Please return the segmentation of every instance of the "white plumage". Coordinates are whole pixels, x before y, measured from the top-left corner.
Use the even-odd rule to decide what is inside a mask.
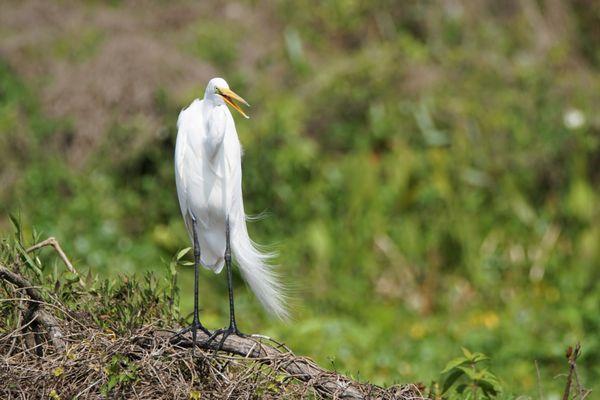
[[[231,249],[244,278],[265,308],[273,314],[281,318],[287,317],[282,287],[268,262],[271,255],[259,251],[248,235],[242,195],[242,176],[241,161],[242,151],[232,115],[226,104],[227,103],[246,116],[232,100],[244,101],[231,90],[225,80],[217,77],[209,82],[202,100],[196,99],[180,113],[177,124],[178,128],[175,153],[175,173],[178,196],[182,214],[191,239],[193,240],[193,227],[192,218],[196,218],[196,231],[201,253],[201,262],[204,267],[218,273],[222,270],[225,261],[226,237],[226,220],[229,216]]]

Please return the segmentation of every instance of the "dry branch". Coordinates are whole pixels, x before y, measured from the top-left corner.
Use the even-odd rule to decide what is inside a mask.
[[[576,398],[582,400],[586,398],[591,392],[591,390],[586,389],[581,386],[578,375],[577,370],[577,366],[576,362],[578,358],[581,353],[581,346],[578,342],[574,348],[569,346],[566,352],[566,356],[569,367],[569,371],[562,399],[564,400],[568,400],[571,394],[572,390],[572,386],[573,378],[575,379],[576,386],[576,390],[575,394]]]
[[[39,302],[43,302],[44,300],[39,291],[27,280],[18,274],[1,265],[0,266],[0,278],[8,282],[25,291],[28,296],[33,300]]]
[[[382,388],[371,385],[361,384],[342,375],[324,369],[308,358],[295,356],[290,350],[284,347],[284,351],[266,344],[263,337],[250,337],[228,336],[220,349],[218,339],[207,342],[208,336],[201,330],[198,334],[198,341],[197,346],[204,350],[210,350],[215,351],[220,350],[238,356],[257,359],[270,366],[285,371],[287,375],[303,382],[310,382],[319,393],[327,397],[349,399],[381,398],[387,392]],[[188,348],[192,346],[191,334],[188,334],[177,343]],[[159,337],[171,336],[172,334],[163,331],[157,333]],[[417,390],[413,386],[411,390]]]
[[[49,238],[30,247],[25,251],[28,253],[39,249],[43,247],[50,246],[56,251],[63,262],[69,271],[77,276],[79,281],[80,285],[85,288],[85,283],[64,252],[61,247],[58,241],[53,237],[49,237]]]
[[[64,336],[60,329],[57,319],[50,313],[43,309],[44,300],[40,293],[29,281],[0,264],[0,279],[7,281],[26,293],[31,298],[28,302],[29,306],[26,310],[22,310],[24,317],[25,326],[30,325],[36,335],[40,333],[36,326],[39,324],[43,325],[46,329],[47,336],[52,343],[55,349],[59,351],[64,351],[65,344],[62,338]]]

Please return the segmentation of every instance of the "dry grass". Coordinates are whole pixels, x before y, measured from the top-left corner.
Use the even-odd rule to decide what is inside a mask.
[[[176,399],[203,398],[358,398],[341,390],[331,393],[323,389],[323,382],[347,379],[334,373],[325,374],[303,382],[286,372],[286,365],[294,361],[294,355],[286,352],[280,357],[266,357],[254,358],[207,350],[199,350],[193,358],[189,346],[171,344],[169,340],[170,334],[166,335],[155,326],[146,326],[136,330],[124,338],[72,320],[64,321],[65,339],[69,344],[66,352],[57,352],[46,342],[39,344],[43,350],[44,356],[40,358],[33,349],[28,347],[22,331],[14,331],[0,340],[0,353],[2,357],[0,377],[3,383],[0,393],[2,398],[42,398],[52,396],[64,398],[128,398]],[[369,385],[357,385],[359,392],[369,398],[421,399],[418,389],[412,385],[400,386],[384,389]],[[11,349],[11,343],[15,337],[20,344]]]

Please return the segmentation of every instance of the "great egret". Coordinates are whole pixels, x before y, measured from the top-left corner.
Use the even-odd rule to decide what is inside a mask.
[[[284,297],[281,285],[268,262],[270,255],[259,251],[248,235],[242,195],[241,148],[232,115],[226,104],[230,105],[244,117],[249,118],[235,102],[249,104],[231,89],[223,78],[214,78],[209,81],[202,100],[196,99],[180,113],[177,124],[178,128],[175,152],[175,174],[178,197],[183,218],[193,244],[195,273],[194,286],[194,309],[193,324],[183,331],[191,331],[195,348],[197,328],[202,330],[212,338],[219,334],[223,334],[222,343],[229,334],[241,335],[236,324],[234,308],[231,265],[231,249],[237,261],[243,276],[264,307],[273,314],[281,318],[287,317],[287,311],[283,303]],[[212,335],[201,323],[198,316],[198,271],[200,263],[206,268],[218,273],[226,266],[227,272],[230,312],[230,324],[228,328],[215,331]]]

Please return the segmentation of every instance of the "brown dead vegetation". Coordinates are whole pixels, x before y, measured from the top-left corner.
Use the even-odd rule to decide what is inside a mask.
[[[308,358],[297,356],[283,344],[262,335],[253,335],[246,337],[230,336],[222,342],[218,336],[214,341],[199,331],[198,350],[193,355],[191,334],[175,335],[179,325],[169,330],[158,316],[120,334],[105,326],[99,327],[91,311],[73,310],[55,294],[35,285],[20,273],[21,262],[17,261],[9,268],[0,264],[1,319],[0,326],[0,398],[50,398],[55,399],[78,398],[138,398],[165,399],[278,398],[423,399],[422,388],[416,385],[396,385],[386,388],[360,382],[335,372],[324,369]],[[89,290],[64,253],[56,240],[51,238],[22,251],[23,256],[47,246],[54,248],[73,276],[71,281],[79,283],[78,295],[85,295]],[[101,320],[119,318],[115,315],[100,315]],[[150,311],[137,309],[136,314],[146,314]]]

